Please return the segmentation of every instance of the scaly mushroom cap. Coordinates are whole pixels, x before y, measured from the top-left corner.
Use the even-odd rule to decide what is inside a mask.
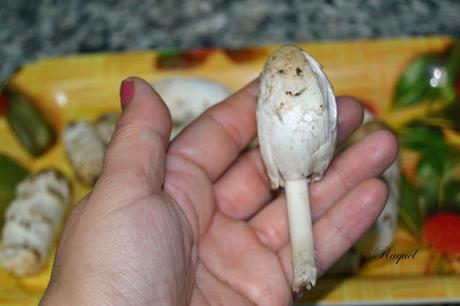
[[[303,50],[295,46],[287,45],[282,47],[271,55],[266,64],[260,79],[258,101],[257,118],[259,142],[262,155],[273,189],[284,185],[284,181],[306,178],[310,182],[319,180],[322,176],[332,159],[336,143],[337,113],[335,97],[333,93],[332,87],[318,62]]]

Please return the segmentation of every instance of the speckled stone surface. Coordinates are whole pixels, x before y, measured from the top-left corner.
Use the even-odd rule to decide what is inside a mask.
[[[66,0],[0,0],[0,81],[4,80],[20,66],[44,57],[89,52],[136,50],[159,48],[180,48],[222,46],[233,47],[271,43],[322,40],[334,40],[442,34],[460,36],[460,0],[339,0],[335,1],[303,0],[280,1],[274,0],[240,0],[236,1],[222,0],[102,0],[98,1]]]

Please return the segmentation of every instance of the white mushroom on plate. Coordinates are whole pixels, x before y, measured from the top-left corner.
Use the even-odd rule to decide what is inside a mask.
[[[89,185],[94,184],[102,169],[105,147],[94,126],[90,123],[84,120],[70,123],[65,129],[63,137],[64,147],[70,161],[78,177],[85,183]]]
[[[285,187],[292,252],[293,268],[294,274],[293,289],[297,294],[304,287],[309,289],[315,285],[317,276],[308,189],[308,183],[321,179],[333,156],[336,144],[337,131],[337,111],[335,97],[331,86],[319,63],[305,51],[295,46],[285,45],[269,57],[261,76],[259,87],[257,115],[257,124],[260,148],[272,188]]]
[[[396,231],[398,218],[398,206],[400,195],[400,180],[401,172],[398,158],[385,171],[382,175],[382,179],[386,182],[389,191],[387,201],[383,210],[374,224],[369,230],[354,246],[359,253],[365,257],[370,257],[375,255],[376,250],[388,248],[393,243]],[[370,112],[365,111],[364,121],[361,127],[351,135],[345,146],[349,146],[357,142],[364,137],[374,131],[381,129],[390,129],[381,122],[375,120],[374,116]]]
[[[32,175],[28,177],[17,186],[15,199],[10,204],[5,215],[5,222],[2,233],[2,246],[0,252],[0,261],[3,268],[18,277],[32,275],[41,271],[46,264],[51,247],[63,223],[65,214],[71,203],[71,190],[69,182],[62,172],[52,169],[48,169]]]
[[[228,97],[232,92],[222,85],[216,82],[202,78],[194,78],[174,77],[159,80],[153,84],[154,89],[158,92],[167,105],[171,113],[174,127],[172,133],[171,138],[173,138],[187,125],[199,116],[207,109]]]

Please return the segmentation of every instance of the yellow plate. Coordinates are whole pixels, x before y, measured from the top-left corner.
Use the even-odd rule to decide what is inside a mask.
[[[258,75],[268,54],[279,46],[271,46],[266,48],[247,50],[243,52],[227,52],[217,49],[207,52],[197,51],[186,54],[179,64],[189,68],[163,69],[158,68],[158,54],[154,52],[104,54],[48,59],[26,66],[13,76],[12,81],[16,87],[34,99],[37,105],[52,122],[60,134],[67,122],[80,118],[94,119],[104,111],[119,111],[119,83],[127,77],[134,75],[142,77],[151,82],[170,76],[196,76],[208,78],[219,82],[234,90],[238,89]],[[456,275],[432,275],[427,274],[434,255],[419,244],[400,227],[396,239],[395,249],[412,251],[420,249],[413,260],[396,264],[392,261],[376,260],[366,263],[355,277],[335,279],[321,279],[316,287],[303,302],[338,303],[356,304],[366,302],[372,303],[389,302],[399,303],[435,300],[440,301],[460,301],[460,277]],[[300,44],[323,64],[337,95],[352,95],[375,106],[380,114],[384,116],[391,100],[395,83],[402,69],[418,54],[442,50],[452,41],[445,37],[402,40],[363,41]],[[78,182],[67,161],[61,143],[54,147],[42,157],[34,159],[24,151],[9,129],[4,118],[0,118],[0,152],[12,156],[34,171],[49,166],[59,167],[72,179],[76,200],[89,190]],[[37,305],[49,279],[50,267],[35,277],[16,279],[0,269],[0,305]],[[403,155],[403,165],[411,161],[411,155]],[[454,260],[458,272],[460,264]]]

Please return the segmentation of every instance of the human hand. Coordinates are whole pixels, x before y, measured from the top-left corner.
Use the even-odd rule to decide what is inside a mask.
[[[65,227],[57,252],[51,280],[41,304],[122,305],[287,305],[292,303],[292,273],[288,226],[284,196],[272,194],[258,149],[243,151],[256,135],[255,109],[257,81],[253,82],[234,95],[209,110],[184,130],[170,143],[171,120],[167,107],[147,83],[140,79],[132,78],[124,82],[124,109],[106,154],[102,173],[94,188],[74,209]],[[398,149],[397,139],[389,132],[382,130],[369,135],[336,158],[321,181],[311,184],[310,190],[317,264],[320,275],[324,272],[366,232],[382,210],[387,197],[386,185],[377,178],[395,159]],[[351,97],[337,98],[339,121],[338,137],[341,142],[358,127],[362,120],[362,108]],[[132,97],[126,94],[131,87],[134,91]]]

